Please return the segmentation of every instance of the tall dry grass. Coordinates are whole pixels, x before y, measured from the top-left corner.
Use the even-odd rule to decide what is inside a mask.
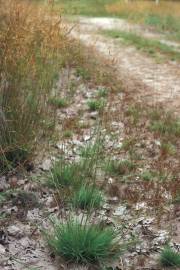
[[[47,13],[39,8],[33,6],[29,3],[16,0],[8,0],[4,1],[0,1],[0,172],[9,165],[16,165],[20,162],[25,161],[37,145],[40,137],[43,137],[48,127],[48,117],[53,113],[47,102],[54,83],[60,69],[65,63],[70,54],[68,53],[69,43],[65,29],[60,19],[51,14]]]
[[[175,1],[162,1],[157,5],[156,6],[155,1],[128,1],[130,2],[124,1],[120,1],[120,0],[108,5],[107,3],[106,8],[106,9],[109,14],[111,14],[127,18],[132,21],[140,23],[144,23],[153,26],[159,30],[165,30],[173,32],[179,32],[180,24],[180,3]]]

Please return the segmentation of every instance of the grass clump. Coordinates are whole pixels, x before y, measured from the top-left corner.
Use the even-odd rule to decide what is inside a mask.
[[[147,170],[145,171],[140,175],[144,181],[152,181],[154,179],[155,175],[152,171]]]
[[[48,235],[48,242],[50,246],[57,255],[61,256],[65,259],[70,262],[81,263],[98,263],[100,264],[106,262],[115,258],[119,255],[121,250],[116,238],[116,233],[110,228],[101,229],[100,226],[96,225],[83,224],[73,220],[69,220],[66,224],[62,224],[58,222],[54,225],[54,231],[52,235]]]
[[[103,98],[107,97],[108,93],[108,89],[106,88],[100,88],[98,91],[97,95],[99,96],[97,97]]]
[[[115,175],[123,175],[128,173],[135,169],[135,165],[132,161],[128,160],[116,161],[118,160],[111,160],[105,164],[105,170],[108,174]]]
[[[160,262],[162,266],[167,267],[172,267],[177,268],[175,267],[180,267],[180,254],[174,251],[173,249],[168,246],[161,252],[160,258]]]
[[[87,103],[88,106],[90,111],[100,111],[104,108],[105,104],[105,103],[104,99],[95,100],[95,99],[93,100],[89,100]]]
[[[50,104],[51,104],[56,107],[59,108],[64,108],[68,106],[68,103],[66,99],[64,98],[58,98],[54,97],[49,100]]]
[[[30,4],[30,1],[22,1],[9,0],[5,1],[0,1],[0,72],[1,76],[0,83],[0,172],[2,172],[10,166],[16,166],[26,161],[32,154],[39,142],[42,136],[49,134],[49,130],[45,128],[44,122],[47,122],[55,112],[48,104],[48,99],[57,77],[57,70],[62,69],[62,62],[66,62],[66,57],[69,46],[69,42],[65,32],[65,28],[62,27],[57,18],[57,20],[44,10]]]
[[[173,137],[171,136],[179,137],[180,135],[180,121],[179,119],[174,117],[171,113],[161,113],[163,114],[158,113],[155,111],[154,110],[151,114],[151,118],[150,129],[155,132],[158,133],[163,136],[166,135],[164,136]]]
[[[63,132],[63,137],[66,138],[71,138],[73,135],[73,131],[72,130],[68,130],[68,129]]]
[[[102,205],[103,199],[102,192],[99,191],[96,187],[92,186],[82,185],[79,190],[75,192],[74,196],[72,202],[73,200],[73,206],[77,208],[83,209],[87,209],[87,210],[91,209],[98,208]]]
[[[68,187],[72,186],[77,185],[78,181],[80,181],[81,177],[81,175],[79,169],[79,164],[73,163],[68,163],[61,159],[60,160],[55,162],[51,170],[50,175],[48,181],[49,186],[56,188]]]

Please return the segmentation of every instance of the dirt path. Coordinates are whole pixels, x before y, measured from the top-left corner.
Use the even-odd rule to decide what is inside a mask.
[[[117,42],[112,39],[101,36],[98,32],[101,29],[107,29],[116,28],[121,26],[121,30],[132,26],[127,23],[122,24],[122,20],[107,18],[80,18],[78,23],[72,34],[76,37],[80,38],[81,41],[87,45],[92,46],[106,58],[112,60],[117,69],[117,76],[121,78],[123,82],[128,89],[133,90],[137,89],[135,93],[139,99],[145,99],[152,104],[163,103],[169,109],[179,112],[180,110],[180,64],[171,62],[163,63],[158,63],[153,59],[139,52],[133,47],[126,47]],[[138,89],[134,85],[141,85]]]

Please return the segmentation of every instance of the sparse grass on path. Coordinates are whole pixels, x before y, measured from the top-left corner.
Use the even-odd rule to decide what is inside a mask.
[[[164,44],[157,40],[153,39],[149,39],[136,34],[132,32],[121,31],[117,30],[105,30],[101,32],[107,36],[116,39],[118,39],[123,43],[127,45],[132,45],[136,47],[136,49],[140,50],[151,56],[156,57],[160,56],[161,55],[165,59],[180,61],[180,52],[174,49],[166,44]]]

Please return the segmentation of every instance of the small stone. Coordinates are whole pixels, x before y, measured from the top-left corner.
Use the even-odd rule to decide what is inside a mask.
[[[12,225],[8,227],[7,231],[10,236],[17,237],[17,238],[21,236],[22,236],[22,230],[18,227],[16,225]]]
[[[120,216],[125,214],[126,208],[125,206],[119,206],[119,207],[115,209],[114,214],[114,216]]]
[[[96,119],[98,116],[98,112],[96,110],[95,112],[91,112],[90,115],[91,120],[92,119]]]
[[[0,244],[0,255],[2,255],[6,253],[6,251],[5,247]]]
[[[44,171],[49,171],[51,167],[51,163],[52,163],[50,159],[45,160],[42,164],[41,166],[40,164],[40,169],[42,169]]]

